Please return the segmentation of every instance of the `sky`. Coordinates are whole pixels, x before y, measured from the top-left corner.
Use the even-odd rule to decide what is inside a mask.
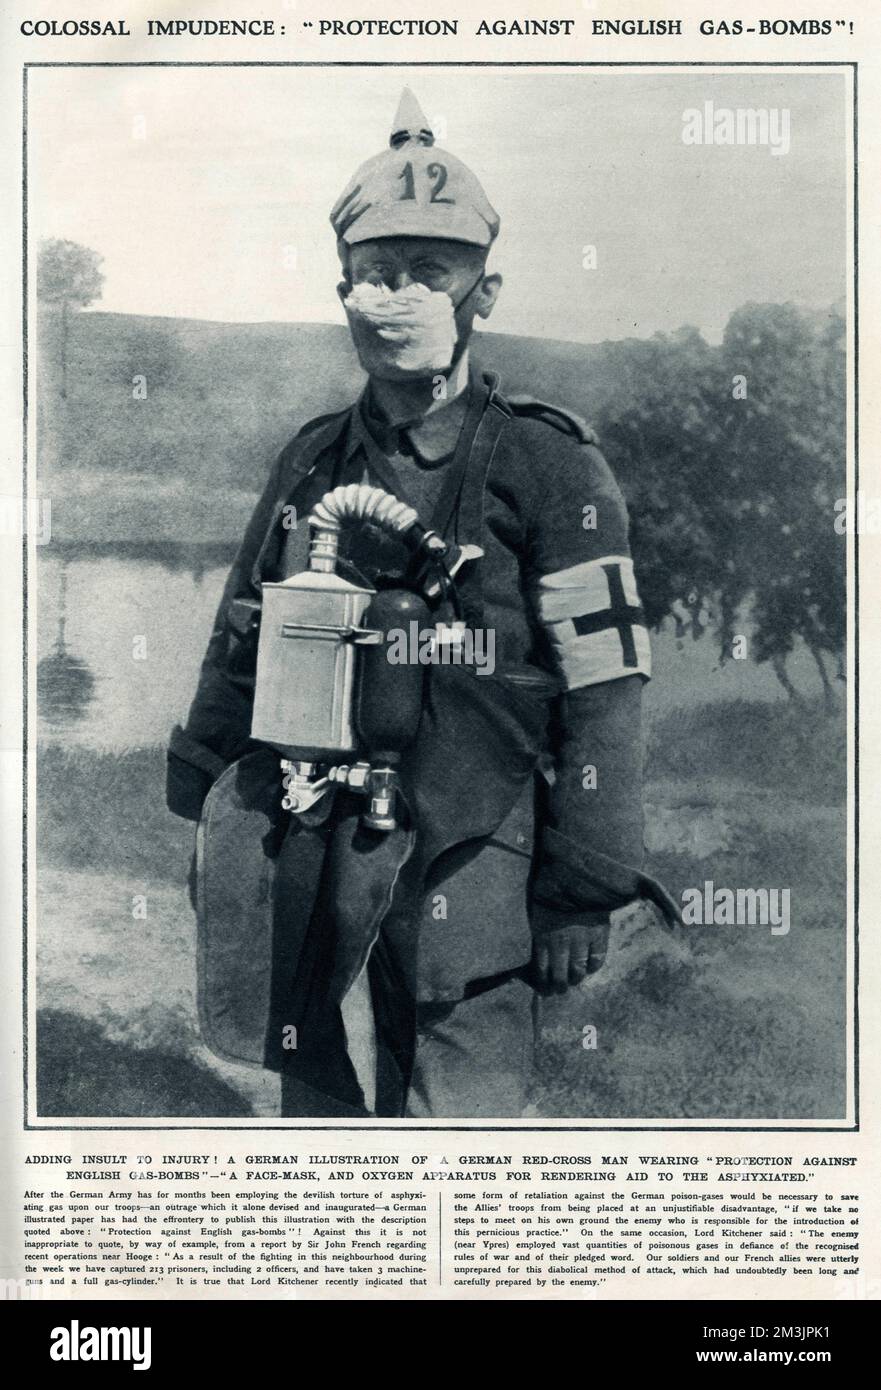
[[[29,81],[29,224],[32,241],[57,236],[86,244],[104,256],[105,288],[96,310],[229,321],[344,322],[335,288],[340,274],[328,212],[359,163],[384,149],[402,87],[411,86],[445,147],[475,170],[502,219],[490,262],[505,284],[489,329],[587,342],[646,336],[691,324],[717,342],[730,313],[745,301],[792,301],[819,308],[845,295],[847,162],[844,77],[839,73],[580,70],[571,72],[477,68],[121,68],[31,69]],[[718,107],[789,110],[791,149],[776,157],[768,148],[684,144],[683,112],[711,101]],[[596,247],[596,268],[585,268],[585,247]]]

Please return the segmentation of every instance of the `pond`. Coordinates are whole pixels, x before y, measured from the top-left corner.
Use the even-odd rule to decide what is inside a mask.
[[[172,725],[186,716],[226,575],[235,553],[235,542],[202,544],[113,542],[99,543],[55,543],[37,550],[37,563],[31,575],[31,604],[36,596],[36,640],[38,663],[38,733],[40,740],[111,751],[164,744]],[[676,707],[736,699],[776,701],[784,695],[771,669],[748,660],[727,662],[721,669],[712,638],[677,640],[671,623],[653,636],[654,678],[647,687],[645,707],[648,721]],[[819,685],[809,657],[803,650],[790,657],[789,676],[806,693],[818,693]]]

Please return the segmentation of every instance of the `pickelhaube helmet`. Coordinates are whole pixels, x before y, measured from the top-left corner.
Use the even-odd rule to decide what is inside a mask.
[[[331,211],[331,221],[339,242],[345,247],[376,238],[399,236],[442,238],[488,249],[498,233],[500,221],[475,174],[457,157],[435,146],[433,132],[410,89],[403,91],[387,149],[360,166]]]

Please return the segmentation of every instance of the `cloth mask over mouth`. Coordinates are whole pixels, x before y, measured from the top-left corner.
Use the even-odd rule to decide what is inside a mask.
[[[453,302],[446,292],[433,291],[418,282],[393,293],[387,286],[364,282],[356,285],[344,303],[352,336],[362,367],[369,375],[394,380],[423,377],[446,370],[451,365],[457,337]]]

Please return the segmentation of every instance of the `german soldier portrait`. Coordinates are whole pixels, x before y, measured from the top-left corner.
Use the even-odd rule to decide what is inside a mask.
[[[405,91],[386,147],[355,171],[330,213],[341,266],[338,292],[366,383],[349,408],[306,422],[279,456],[245,534],[224,590],[188,719],[173,731],[168,752],[168,805],[198,825],[191,889],[198,916],[199,996],[202,1033],[215,1052],[280,1072],[283,1115],[308,1117],[488,1118],[521,1116],[529,1098],[542,995],[575,989],[604,963],[611,912],[643,897],[676,914],[664,890],[642,872],[641,697],[651,669],[649,638],[634,575],[625,502],[591,428],[561,402],[505,395],[504,383],[473,360],[473,326],[489,319],[504,284],[488,259],[500,234],[500,217],[476,173],[439,145],[414,97]]]

